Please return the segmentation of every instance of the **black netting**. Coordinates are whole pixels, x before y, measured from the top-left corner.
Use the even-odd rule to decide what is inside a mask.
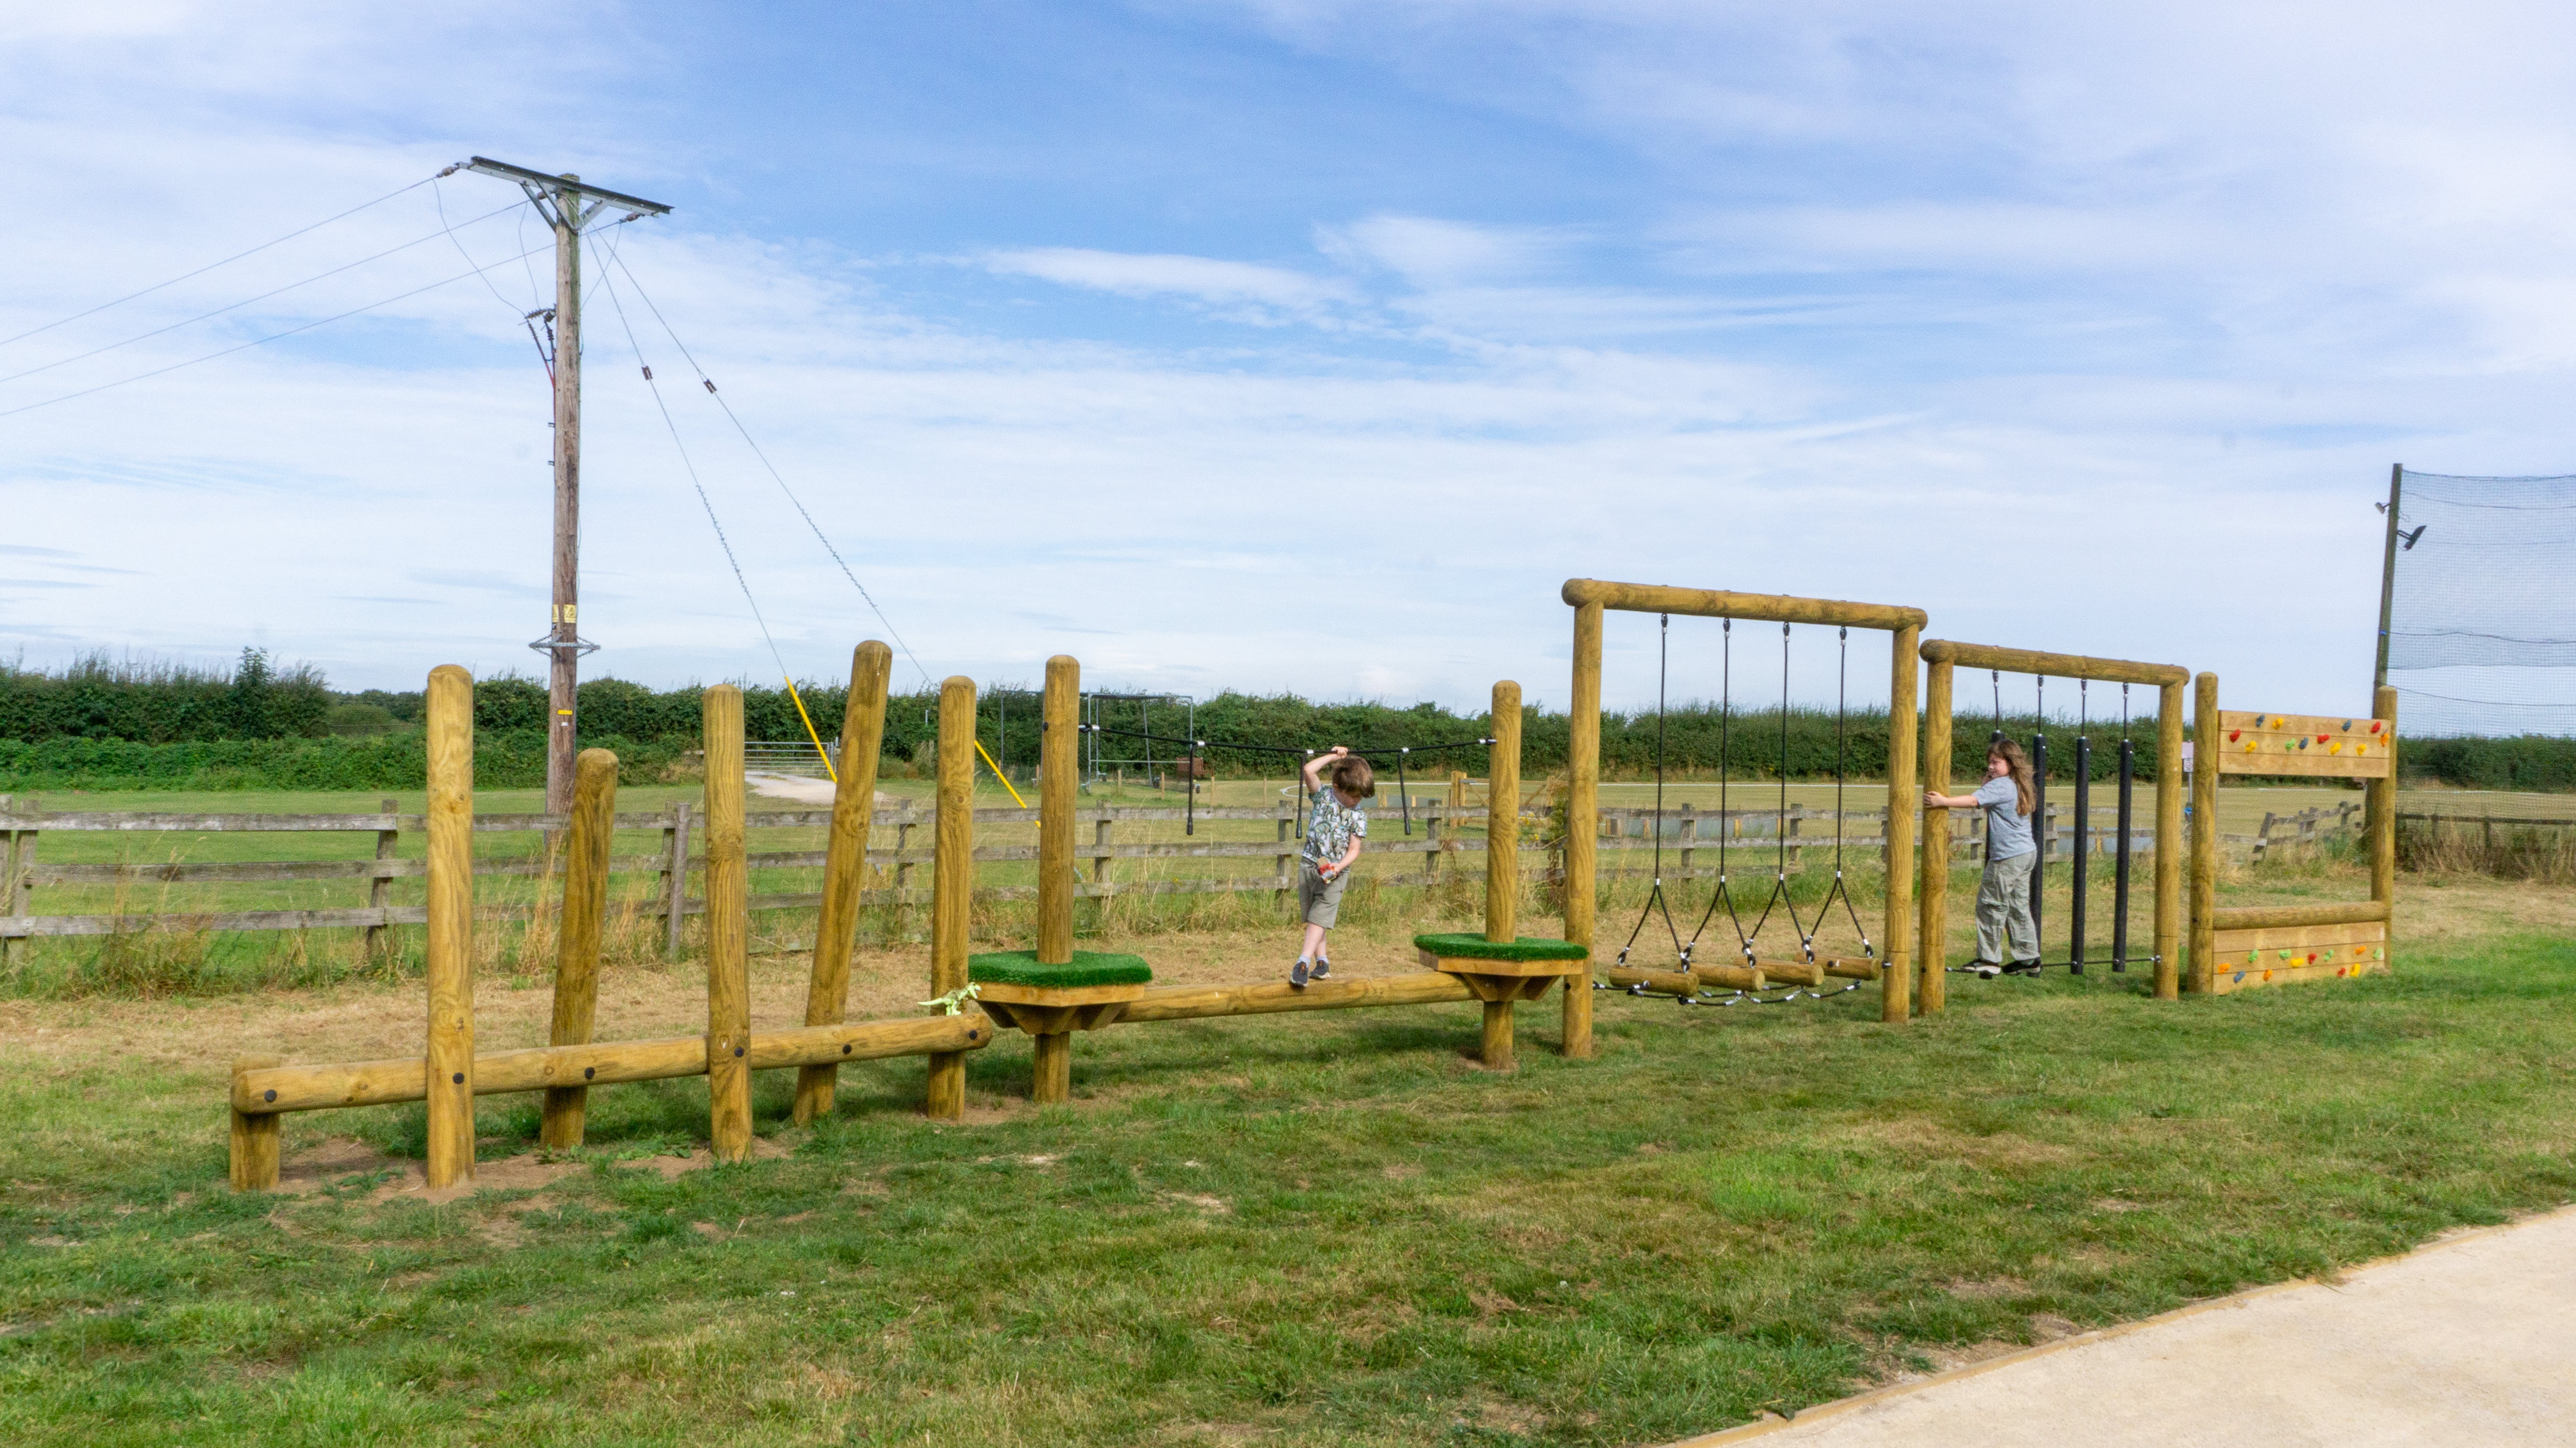
[[[2576,477],[2469,477],[2409,472],[2403,473],[2388,655],[2388,682],[2400,691],[2399,714],[2411,736],[2543,734],[2576,737]]]

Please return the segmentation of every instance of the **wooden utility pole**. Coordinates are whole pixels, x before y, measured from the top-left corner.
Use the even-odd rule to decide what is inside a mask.
[[[529,647],[549,656],[549,732],[546,813],[569,814],[574,800],[578,659],[598,647],[580,638],[577,626],[580,473],[581,239],[584,229],[608,208],[623,209],[626,220],[669,213],[669,206],[583,184],[575,174],[550,175],[477,156],[466,165],[469,170],[517,182],[555,232],[557,303],[528,319],[548,318],[552,332],[554,528],[552,552],[552,596],[549,631]]]

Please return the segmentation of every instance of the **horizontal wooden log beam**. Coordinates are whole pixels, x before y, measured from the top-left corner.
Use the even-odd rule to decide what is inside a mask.
[[[1286,1012],[1471,1001],[1474,997],[1467,984],[1450,975],[1428,971],[1395,976],[1324,980],[1299,989],[1283,981],[1241,986],[1156,986],[1126,1005],[1118,1024]]]
[[[470,1084],[477,1095],[685,1077],[707,1072],[705,1035],[537,1048],[476,1056]],[[770,1069],[978,1049],[991,1042],[991,1022],[979,1015],[960,1014],[751,1032],[746,1055],[752,1069]],[[425,1099],[425,1063],[421,1057],[344,1064],[277,1067],[243,1073],[234,1079],[233,1108],[249,1115],[384,1104]]]
[[[2224,907],[2212,911],[2214,929],[2222,930],[2315,926],[2388,921],[2391,908],[2385,902],[2362,901],[2345,903],[2304,905]]]
[[[2162,686],[2189,682],[2190,671],[2181,666],[2011,648],[1943,640],[1926,640],[1920,645],[1920,658],[1931,663],[2058,677]]]
[[[1924,626],[1929,616],[1918,608],[1785,596],[1765,595],[1572,578],[1563,585],[1560,596],[1567,605],[1579,607],[1592,604],[1619,611],[1678,614],[1791,623],[1830,624],[1889,630]]]

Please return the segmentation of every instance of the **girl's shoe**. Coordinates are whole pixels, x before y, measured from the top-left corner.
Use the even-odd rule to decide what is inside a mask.
[[[1292,967],[1289,978],[1292,988],[1303,989],[1310,978],[1310,968],[1308,960],[1300,959]]]
[[[1308,978],[1312,981],[1320,981],[1328,978],[1331,970],[1329,959],[1319,959],[1314,962]]]

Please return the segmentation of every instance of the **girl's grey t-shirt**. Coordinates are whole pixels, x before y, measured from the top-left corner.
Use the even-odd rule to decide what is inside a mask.
[[[1987,780],[1972,796],[1984,808],[1988,830],[1988,858],[1999,860],[2033,852],[2036,847],[2028,816],[2018,814],[2018,789],[2008,775]]]

